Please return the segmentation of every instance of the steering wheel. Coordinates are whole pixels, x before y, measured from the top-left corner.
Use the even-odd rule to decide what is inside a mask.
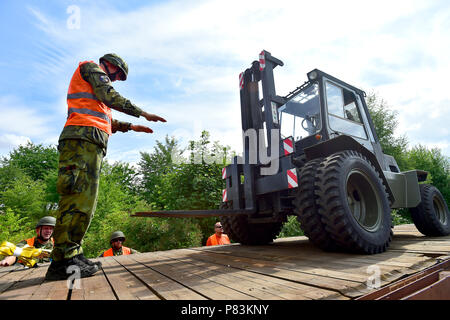
[[[316,129],[317,126],[316,119],[314,116],[305,116],[301,123],[302,128],[306,131],[307,131],[311,130],[305,126],[305,121],[309,121],[314,129]]]

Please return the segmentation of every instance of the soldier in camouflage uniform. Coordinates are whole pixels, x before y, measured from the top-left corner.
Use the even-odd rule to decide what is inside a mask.
[[[111,234],[110,238],[110,242],[111,248],[103,252],[100,256],[101,257],[115,256],[126,255],[132,254],[139,253],[137,250],[123,246],[124,241],[125,242],[126,238],[123,232],[121,231],[116,231]]]
[[[97,203],[100,170],[103,158],[106,154],[109,135],[118,131],[125,132],[131,130],[139,132],[153,133],[151,129],[145,126],[137,125],[112,119],[110,108],[135,117],[143,117],[150,121],[159,121],[166,122],[166,120],[156,115],[147,113],[122,96],[112,87],[111,82],[118,80],[126,80],[128,73],[128,67],[124,60],[115,54],[106,54],[100,60],[100,66],[90,60],[80,63],[72,78],[68,95],[68,119],[59,139],[58,150],[60,154],[57,190],[60,195],[60,199],[56,225],[54,233],[55,247],[52,253],[52,262],[46,274],[46,280],[56,280],[65,279],[70,275],[65,272],[70,265],[77,265],[80,269],[80,277],[86,277],[92,275],[102,267],[100,262],[95,263],[85,258],[81,247],[83,238],[93,217]]]
[[[49,250],[53,250],[53,240],[52,236],[56,222],[56,218],[49,216],[45,216],[39,220],[36,226],[36,237],[24,240],[16,244],[16,247],[23,247],[27,244],[36,248],[40,248]],[[16,263],[16,262],[20,263],[22,261],[15,261],[18,259],[14,256],[9,256],[0,261],[0,266],[10,266]],[[50,262],[50,258],[40,258],[35,262],[40,263]],[[34,265],[37,266],[37,264]]]

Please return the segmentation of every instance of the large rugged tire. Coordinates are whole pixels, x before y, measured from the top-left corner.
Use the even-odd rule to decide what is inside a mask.
[[[226,234],[234,241],[246,245],[264,245],[272,242],[279,233],[282,226],[282,222],[270,223],[249,223],[247,215],[239,215],[235,216],[221,216],[220,220],[223,226],[224,232]],[[227,208],[232,204],[229,202],[222,205],[222,208]]]
[[[434,186],[426,184],[420,184],[421,203],[416,207],[410,209],[411,216],[414,223],[418,230],[423,234],[427,236],[446,236],[450,234],[450,215],[448,207],[445,200],[439,190]]]
[[[384,252],[392,239],[390,206],[385,188],[379,174],[370,162],[360,153],[353,151],[342,151],[334,154],[324,159],[317,169],[315,186],[317,198],[316,204],[323,223],[328,234],[339,246],[347,251],[371,254]]]
[[[295,208],[295,212],[301,228],[305,234],[313,244],[326,251],[333,251],[338,249],[335,241],[331,237],[325,229],[325,225],[321,221],[316,202],[318,197],[315,193],[315,182],[316,172],[322,160],[321,158],[307,162],[300,170],[299,175],[299,185],[296,198],[293,202]]]

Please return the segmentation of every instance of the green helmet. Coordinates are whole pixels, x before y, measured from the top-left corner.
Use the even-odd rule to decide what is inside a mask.
[[[116,231],[112,233],[110,239],[110,243],[113,239],[120,238],[124,238],[124,242],[125,240],[125,236],[123,232],[121,231]]]
[[[54,217],[50,216],[46,216],[42,218],[37,222],[36,228],[40,227],[41,226],[51,226],[55,227],[56,223],[56,219]]]
[[[114,53],[108,53],[99,59],[100,64],[104,60],[105,60],[117,67],[122,71],[123,76],[121,80],[123,80],[123,81],[127,79],[128,71],[128,66],[127,64],[121,57]]]

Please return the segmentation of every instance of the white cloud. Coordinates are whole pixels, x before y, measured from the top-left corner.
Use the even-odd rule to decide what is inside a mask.
[[[14,148],[21,145],[25,145],[29,142],[31,142],[30,138],[25,136],[21,136],[12,134],[4,134],[0,135],[0,150],[5,149],[9,149]]]
[[[50,130],[50,120],[43,114],[39,114],[39,112],[31,106],[26,106],[19,98],[12,96],[0,96],[0,134],[8,134],[39,138],[45,136]]]

